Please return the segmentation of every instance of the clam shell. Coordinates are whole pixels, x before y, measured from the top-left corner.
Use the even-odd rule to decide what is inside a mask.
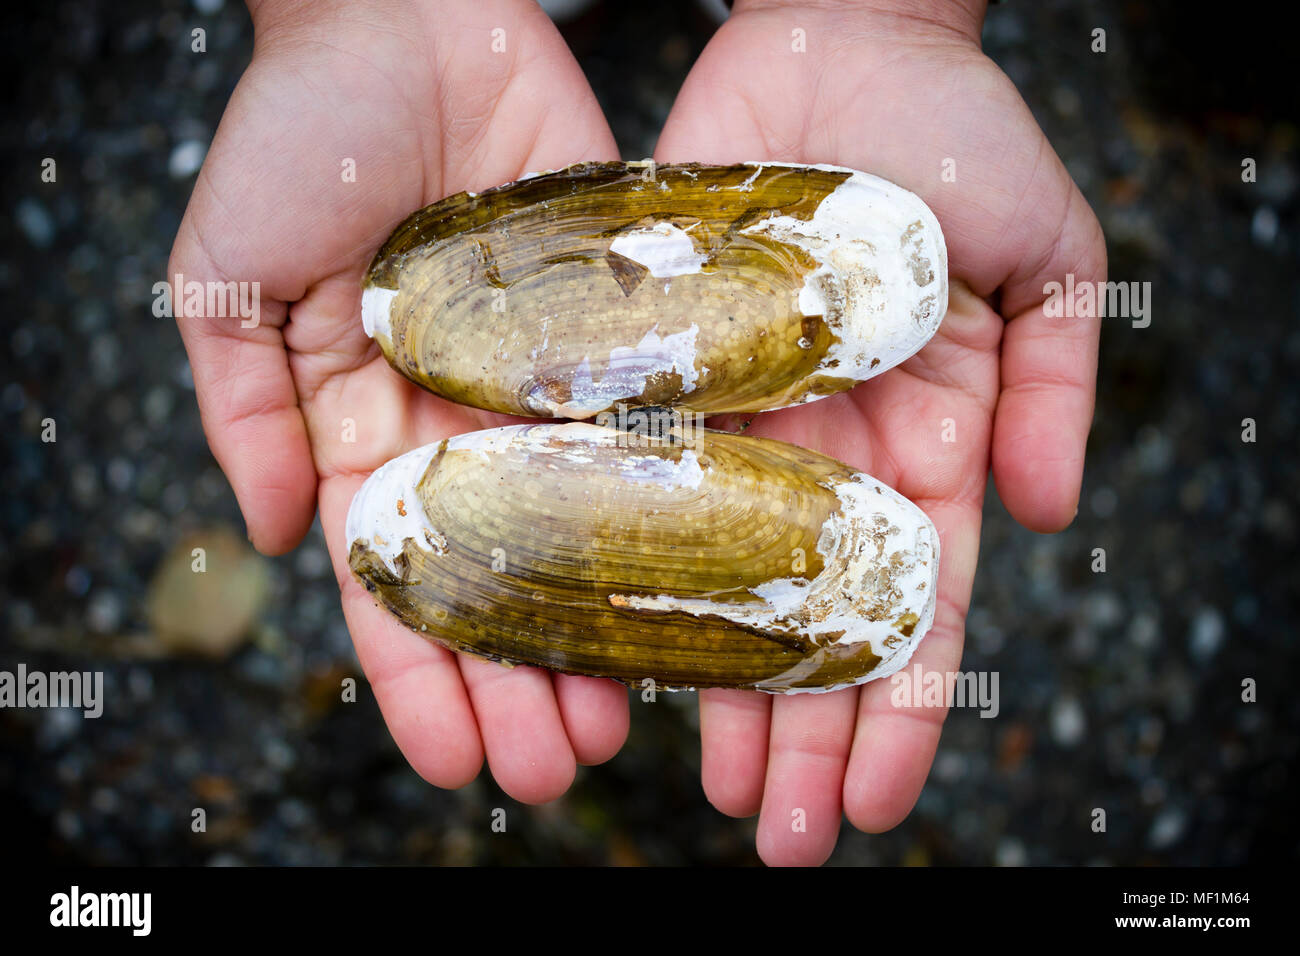
[[[648,162],[581,164],[474,194],[461,192],[420,210],[403,222],[378,252],[365,278],[362,309],[364,325],[394,369],[438,395],[466,405],[529,416],[585,419],[620,404],[669,406],[702,413],[753,412],[799,404],[838,392],[895,366],[919,350],[938,328],[947,306],[947,262],[943,236],[934,215],[917,196],[878,177],[838,166],[753,163],[732,166],[658,165]]]
[[[750,688],[777,693],[830,690],[887,675],[902,667],[933,621],[939,548],[935,527],[921,510],[881,482],[828,457],[782,442],[711,431],[673,432],[670,442],[631,447],[626,433],[586,422],[511,426],[466,434],[409,452],[378,469],[356,494],[346,522],[352,572],[406,625],[456,650],[494,659],[672,689],[710,686]]]

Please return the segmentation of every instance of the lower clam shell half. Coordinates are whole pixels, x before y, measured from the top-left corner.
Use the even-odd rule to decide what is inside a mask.
[[[517,425],[466,434],[409,452],[375,471],[354,498],[347,520],[350,569],[383,605],[409,627],[454,649],[497,660],[669,689],[718,686],[786,693],[832,690],[890,674],[902,667],[933,621],[939,550],[936,528],[921,510],[879,481],[822,455],[782,442],[703,430],[683,440],[629,447],[628,433],[587,423]]]
[[[947,307],[948,279],[944,238],[934,215],[919,197],[881,178],[843,167],[756,163],[727,166],[646,163],[585,163],[474,194],[461,192],[417,211],[397,228],[373,260],[364,281],[362,319],[393,368],[434,393],[462,404],[527,416],[583,419],[620,404],[667,406],[704,413],[754,412],[795,405],[839,392],[898,364],[919,350],[938,328]]]

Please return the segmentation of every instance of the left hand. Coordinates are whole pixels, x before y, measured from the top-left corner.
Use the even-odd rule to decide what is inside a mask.
[[[1002,501],[1021,524],[1041,532],[1063,529],[1075,515],[1094,397],[1099,325],[1096,319],[1049,319],[1043,315],[1044,283],[1074,272],[1077,282],[1105,280],[1105,247],[1098,223],[1012,84],[978,47],[984,4],[980,1],[800,3],[743,1],[705,49],[678,97],[655,153],[660,162],[732,163],[758,159],[843,165],[880,175],[919,194],[934,210],[946,234],[953,290],[947,315],[935,337],[912,360],[846,393],[758,418],[748,432],[817,449],[882,479],[926,510],[942,535],[937,619],[906,668],[948,674],[958,669],[977,556],[981,511],[990,460]],[[820,864],[834,848],[843,812],[857,828],[874,833],[894,827],[910,812],[929,773],[946,708],[893,707],[889,680],[823,695],[776,697],[745,691],[707,690],[700,693],[703,786],[710,801],[724,813],[744,817],[759,811],[757,850],[768,864]]]

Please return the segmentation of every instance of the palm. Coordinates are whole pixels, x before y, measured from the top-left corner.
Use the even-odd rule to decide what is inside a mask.
[[[1041,422],[1026,422],[1017,407],[1038,385],[1031,339],[1042,296],[1033,294],[1037,274],[1019,275],[1023,263],[1087,272],[1086,253],[1094,253],[1099,233],[1011,83],[966,38],[915,36],[894,23],[865,30],[849,16],[777,8],[735,14],[711,41],[683,87],[656,151],[657,159],[733,162],[757,159],[833,163],[874,172],[917,191],[934,209],[946,232],[953,290],[948,313],[937,336],[912,360],[849,393],[756,419],[749,432],[816,448],[879,477],[922,506],[940,529],[942,555],[937,620],[913,658],[927,673],[957,671],[977,553],[981,506],[991,456],[1008,505],[1025,523],[1044,531],[1061,523],[1057,500],[1077,497],[1077,480],[1058,470],[1036,500],[1026,500],[1045,473],[1021,446],[1045,440]],[[768,862],[820,862],[834,845],[842,810],[862,830],[885,830],[905,817],[919,793],[935,751],[944,709],[895,709],[887,681],[818,697],[770,698],[744,692],[710,691],[701,694],[704,785],[715,806],[736,816],[760,812],[758,848]],[[1088,330],[1077,329],[1060,344],[1077,355],[1079,377],[1089,377]],[[997,291],[1007,317],[1026,315],[1003,336],[1003,319],[981,298]],[[803,29],[809,53],[791,50],[792,30]]]
[[[451,405],[415,389],[391,371],[359,327],[359,283],[369,257],[398,220],[414,208],[459,190],[484,188],[530,171],[615,156],[614,142],[574,61],[538,7],[526,0],[385,0],[381,5],[307,5],[308,19],[294,23],[259,5],[256,54],[222,121],[178,235],[168,273],[194,280],[261,282],[261,326],[214,318],[181,320],[209,441],[233,486],[257,547],[278,554],[301,540],[318,505],[357,650],[397,744],[421,775],[442,787],[468,783],[486,757],[499,784],[516,799],[541,802],[564,792],[579,762],[597,763],[615,753],[627,732],[626,693],[612,682],[483,664],[414,639],[373,603],[348,574],[343,524],[350,497],[370,470],[409,447],[501,422],[504,417]],[[956,670],[976,555],[980,506],[990,457],[1005,502],[1020,521],[1041,531],[1062,526],[1075,505],[1095,367],[1096,323],[1050,328],[1040,310],[1042,277],[1073,270],[1083,279],[1104,278],[1104,254],[1094,220],[1006,79],[961,37],[921,40],[894,21],[864,30],[854,14],[801,9],[795,22],[776,5],[735,15],[710,44],[679,98],[659,146],[659,159],[719,162],[764,159],[838,163],[875,172],[918,191],[935,210],[947,235],[954,292],[941,332],[916,358],[847,394],[758,419],[752,430],[826,452],[880,477],[926,508],[943,536],[937,622],[915,657],[928,670]],[[758,847],[768,861],[817,861],[833,846],[842,808],[860,828],[882,829],[902,819],[920,791],[938,736],[942,711],[896,711],[884,686],[795,699],[724,691],[701,694],[704,784],[715,805],[743,816],[762,808]],[[792,26],[806,31],[809,54],[790,51]],[[806,834],[788,826],[795,807],[807,815]],[[1008,325],[979,297],[997,294]],[[939,179],[946,159],[955,160],[955,183]]]
[[[170,274],[262,282],[262,325],[250,331],[220,320],[182,320],[181,327],[194,362],[205,425],[259,547],[274,553],[292,547],[307,529],[317,502],[358,654],[398,745],[419,772],[439,786],[460,786],[477,775],[485,752],[501,787],[525,802],[552,799],[569,786],[577,762],[599,762],[618,750],[627,729],[626,695],[616,684],[519,668],[509,671],[414,640],[373,602],[348,573],[343,525],[349,501],[366,474],[408,448],[505,420],[443,401],[408,384],[390,370],[359,324],[360,279],[371,256],[393,225],[413,209],[461,189],[480,189],[537,169],[614,156],[614,143],[590,91],[550,23],[534,5],[504,0],[441,13],[436,31],[418,14],[387,19],[360,9],[316,38],[297,34],[287,43],[272,32],[231,99],[178,236]],[[506,22],[505,52],[494,52],[492,29]],[[260,158],[257,175],[249,177],[249,157]]]

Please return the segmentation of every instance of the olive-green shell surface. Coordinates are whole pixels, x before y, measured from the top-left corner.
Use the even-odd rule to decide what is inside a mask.
[[[733,166],[661,165],[646,162],[582,164],[485,191],[455,194],[409,216],[379,250],[364,281],[363,319],[393,368],[434,393],[461,404],[528,416],[586,418],[620,404],[669,406],[704,413],[751,412],[797,404],[840,391],[905,360],[935,332],[947,306],[947,266],[942,234],[930,210],[912,193],[870,175],[839,167],[745,164]]]
[[[666,688],[724,686],[781,692],[826,689],[853,684],[901,666],[932,620],[939,540],[925,514],[889,489],[831,458],[781,442],[707,431],[666,443],[629,447],[627,434],[585,423],[515,426],[460,436],[408,453],[378,470],[357,494],[348,518],[351,569],[378,600],[408,626],[454,649],[494,659]]]

